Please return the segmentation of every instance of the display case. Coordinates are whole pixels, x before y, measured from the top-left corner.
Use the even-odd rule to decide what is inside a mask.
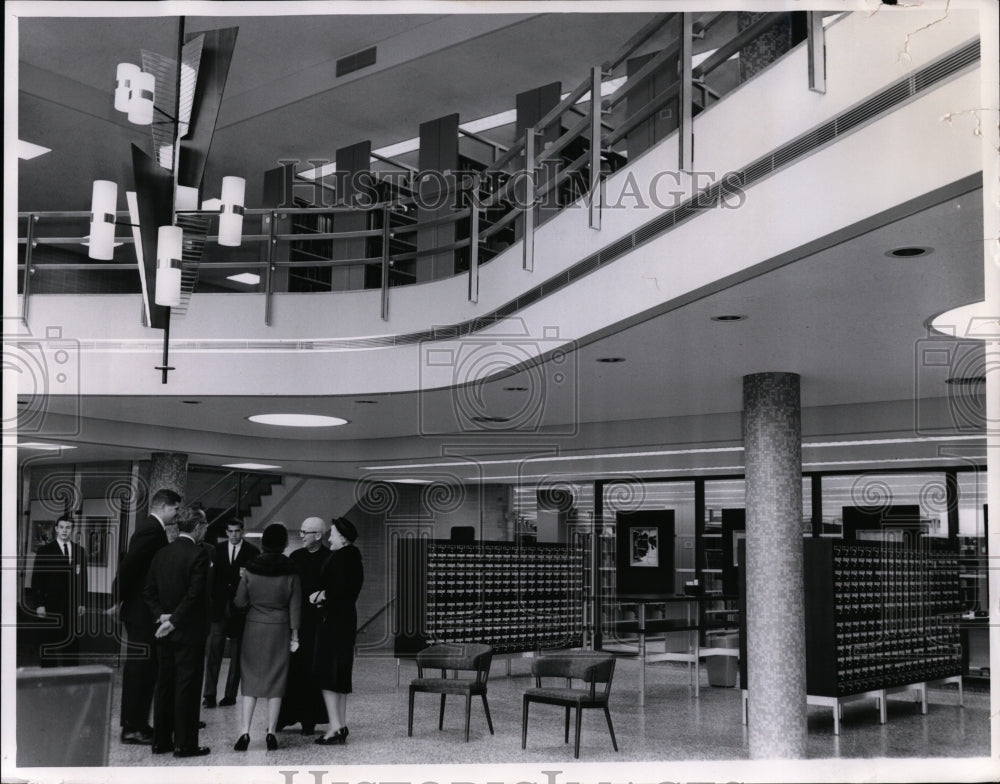
[[[538,544],[525,546],[512,543],[486,542],[461,544],[440,540],[400,540],[398,549],[396,619],[394,649],[396,656],[410,656],[430,644],[471,642],[489,644],[497,654],[581,646],[585,620],[585,552],[578,544]]]

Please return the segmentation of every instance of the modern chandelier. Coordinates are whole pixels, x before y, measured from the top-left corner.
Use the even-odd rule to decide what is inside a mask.
[[[195,287],[198,267],[211,221],[218,217],[218,245],[234,247],[241,245],[246,180],[235,176],[222,177],[220,197],[201,200],[204,173],[239,28],[230,28],[185,34],[183,17],[179,19],[177,51],[173,58],[142,50],[142,65],[121,62],[117,67],[114,106],[130,123],[151,128],[152,156],[132,144],[134,190],[125,192],[141,282],[146,325],[164,331],[162,364],[157,367],[165,385],[170,369],[168,355],[171,308],[178,308]],[[88,256],[96,260],[112,260],[116,244],[117,182],[99,179],[93,183]]]

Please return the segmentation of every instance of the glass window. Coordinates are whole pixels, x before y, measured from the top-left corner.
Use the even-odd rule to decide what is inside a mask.
[[[895,507],[918,507],[921,527],[925,534],[936,537],[948,537],[947,496],[944,472],[890,474],[870,473],[846,475],[824,476],[822,482],[822,513],[825,533],[840,535],[845,509],[860,508],[868,515],[880,517],[885,527],[892,527],[894,515],[909,514]]]

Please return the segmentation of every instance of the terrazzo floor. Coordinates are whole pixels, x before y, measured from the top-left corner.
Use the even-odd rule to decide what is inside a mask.
[[[294,727],[278,733],[280,749],[268,753],[264,747],[265,717],[259,704],[252,728],[250,749],[242,754],[232,749],[238,734],[239,706],[201,709],[206,725],[199,741],[213,750],[207,758],[183,759],[151,754],[149,747],[121,745],[116,730],[111,737],[109,766],[260,766],[303,769],[344,765],[408,765],[426,763],[573,763],[572,742],[564,746],[562,708],[532,705],[526,749],[521,750],[521,693],[532,684],[529,659],[512,658],[508,677],[506,659],[495,658],[489,682],[489,701],[496,735],[490,736],[481,705],[474,700],[469,743],[464,742],[464,700],[450,698],[443,731],[437,730],[438,696],[417,694],[413,737],[407,737],[407,684],[416,674],[414,663],[403,661],[398,688],[396,684],[396,659],[380,653],[356,658],[354,688],[348,707],[349,740],[346,746],[319,746]],[[638,662],[619,658],[610,703],[620,752],[613,750],[602,711],[584,711],[580,762],[745,760],[749,758],[747,729],[740,721],[740,689],[710,687],[703,667],[700,696],[695,698],[686,666],[673,663],[647,666],[645,707],[638,705]],[[955,687],[931,691],[929,712],[921,716],[918,706],[904,694],[888,700],[888,723],[880,726],[874,702],[845,705],[840,737],[834,735],[831,709],[819,707],[808,708],[808,758],[981,758],[989,755],[989,694],[966,691],[965,707],[959,707]],[[112,728],[117,729],[121,673],[116,671]]]

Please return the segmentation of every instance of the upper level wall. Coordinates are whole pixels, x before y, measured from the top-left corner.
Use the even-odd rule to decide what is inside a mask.
[[[547,332],[558,340],[578,339],[713,284],[730,275],[746,274],[777,256],[980,171],[981,158],[974,117],[960,113],[980,105],[978,69],[973,69],[768,178],[748,191],[739,209],[711,209],[517,314],[524,321],[493,327],[486,335],[524,328],[530,338]],[[690,191],[690,178],[676,178],[676,137],[669,138],[609,179],[600,232],[589,228],[586,208],[568,208],[535,233],[535,272],[522,271],[519,243],[481,269],[479,304],[467,302],[465,276],[391,290],[390,321],[380,320],[380,291],[275,295],[272,327],[264,326],[262,295],[196,295],[186,317],[171,325],[172,356],[178,369],[171,377],[170,393],[230,394],[266,390],[278,394],[341,394],[415,389],[421,382],[421,346],[328,352],[308,343],[318,339],[403,334],[464,321],[493,310],[673,207],[671,191]],[[978,35],[978,14],[959,10],[939,21],[937,12],[851,14],[827,30],[827,94],[810,93],[806,87],[806,53],[803,45],[702,114],[695,120],[695,170],[720,174],[743,166]],[[137,296],[46,296],[31,298],[30,323],[33,336],[60,325],[63,336],[82,342],[80,389],[83,393],[151,394],[164,391],[155,372],[135,373],[134,367],[155,364],[162,334],[139,325]],[[659,195],[659,206],[649,197],[651,186]]]

